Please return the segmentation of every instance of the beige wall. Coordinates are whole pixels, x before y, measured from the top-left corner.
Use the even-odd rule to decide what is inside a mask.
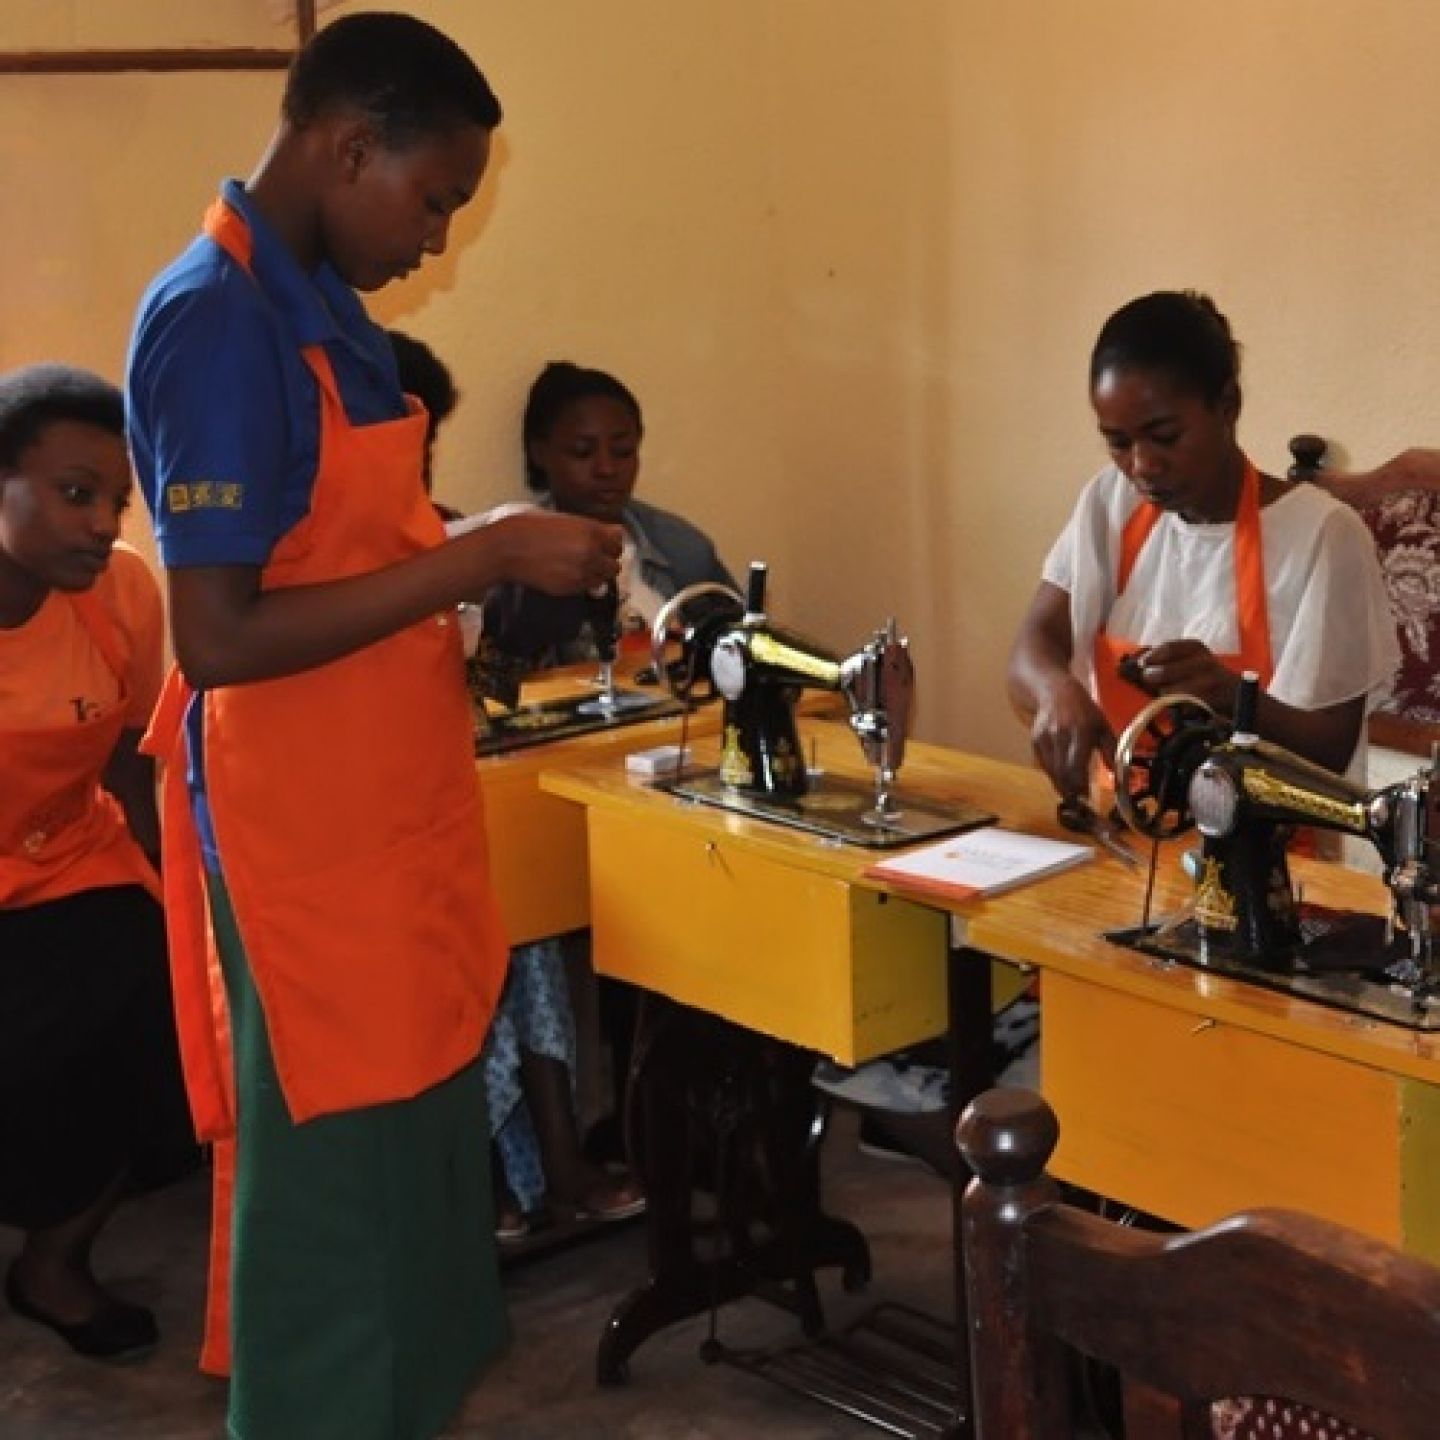
[[[1440,187],[1431,178],[1440,114],[1431,72],[1440,48],[1440,9],[1428,0],[692,0],[433,0],[408,7],[447,28],[484,64],[508,108],[504,142],[482,200],[459,220],[450,255],[376,301],[377,314],[430,340],[451,363],[466,398],[440,447],[441,490],[469,506],[518,493],[518,406],[538,364],[560,355],[614,369],[638,389],[650,424],[642,492],[706,524],[738,569],[753,554],[771,560],[776,613],[843,647],[893,611],[910,631],[922,679],[922,734],[1013,756],[1025,748],[1001,696],[1004,654],[1047,544],[1100,455],[1083,394],[1088,345],[1106,312],[1147,287],[1201,285],[1228,311],[1247,350],[1246,440],[1263,465],[1281,467],[1288,434],[1317,427],[1367,464],[1401,443],[1435,439],[1440,366],[1440,294],[1430,253],[1440,222]],[[134,303],[147,276],[187,240],[218,176],[249,169],[271,125],[278,76],[0,79],[0,365],[59,355],[117,372]]]

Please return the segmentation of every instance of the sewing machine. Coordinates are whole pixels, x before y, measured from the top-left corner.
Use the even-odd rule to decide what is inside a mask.
[[[639,672],[631,677],[636,684],[649,683],[649,690],[626,688],[616,683],[621,639],[618,592],[613,582],[591,595],[555,598],[518,586],[498,587],[485,607],[485,626],[475,654],[467,663],[467,679],[477,719],[476,754],[483,757],[678,714],[683,707],[654,688],[654,677]],[[589,635],[599,664],[589,693],[567,694],[521,703],[522,682],[534,675],[543,655],[580,634]]]
[[[687,705],[724,700],[723,742],[720,766],[712,771],[682,770],[658,783],[678,796],[786,824],[839,841],[874,848],[895,847],[989,823],[995,816],[965,805],[909,800],[895,788],[907,738],[914,680],[908,645],[892,619],[856,652],[844,658],[771,621],[765,611],[766,566],[758,561],[750,567],[746,597],[721,584],[707,583],[682,589],[657,613],[651,635],[654,669],[669,692]],[[849,705],[849,724],[875,774],[873,789],[824,773],[805,761],[793,714],[798,694],[807,689],[840,693]]]
[[[1203,840],[1185,859],[1196,889],[1190,906],[1158,923],[1110,933],[1108,937],[1152,955],[1232,974],[1275,988],[1420,1029],[1440,1029],[1440,983],[1430,909],[1440,898],[1440,779],[1432,765],[1393,785],[1371,791],[1256,736],[1253,723],[1259,683],[1246,676],[1232,721],[1224,721],[1200,701],[1179,695],[1155,700],[1125,729],[1116,746],[1116,807],[1130,826],[1155,841],[1196,828]],[[1305,903],[1292,882],[1286,856],[1299,827],[1335,832],[1373,844],[1381,859],[1392,902],[1388,916],[1352,914]]]

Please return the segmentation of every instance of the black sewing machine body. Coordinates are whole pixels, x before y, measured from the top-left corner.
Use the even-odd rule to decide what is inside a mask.
[[[1218,720],[1198,702],[1177,698],[1146,707],[1117,745],[1117,788],[1122,814],[1138,830],[1159,839],[1196,827],[1202,844],[1185,858],[1196,888],[1190,904],[1178,914],[1107,936],[1138,950],[1419,1029],[1440,1029],[1440,972],[1434,952],[1430,910],[1440,888],[1440,783],[1428,768],[1401,782],[1372,791]],[[1378,851],[1393,901],[1389,916],[1353,914],[1305,902],[1293,882],[1287,858],[1298,834],[1307,829],[1334,832],[1368,842]]]
[[[895,787],[907,735],[914,676],[907,645],[892,621],[855,654],[843,658],[803,636],[772,622],[764,611],[765,566],[752,564],[747,598],[717,584],[696,585],[674,596],[657,616],[651,637],[656,671],[678,699],[694,704],[721,698],[724,708],[721,761],[713,770],[691,769],[659,786],[681,797],[868,848],[896,847],[990,823],[994,815],[962,804],[945,804],[906,795]],[[794,717],[797,700],[806,689],[843,694],[850,708],[849,722],[875,772],[874,786],[815,772],[806,759]]]
[[[485,605],[485,628],[474,655],[466,663],[466,678],[476,719],[475,744],[477,756],[488,757],[573,737],[680,714],[684,707],[652,682],[644,690],[616,684],[616,663],[620,637],[619,596],[613,583],[594,595],[556,598],[518,585],[497,587]],[[522,704],[522,682],[563,659],[566,645],[581,645],[587,638],[596,655],[598,668],[591,691]]]

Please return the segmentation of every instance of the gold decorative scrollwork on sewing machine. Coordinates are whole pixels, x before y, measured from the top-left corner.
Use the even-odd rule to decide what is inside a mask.
[[[1201,874],[1196,886],[1194,901],[1194,913],[1199,922],[1213,929],[1233,932],[1238,926],[1235,899],[1223,885],[1220,864],[1212,858],[1201,860]]]
[[[1298,821],[1312,822],[1323,827],[1362,836],[1367,833],[1367,812],[1363,802],[1338,800],[1328,795],[1314,793],[1264,770],[1248,767],[1243,774],[1243,783],[1246,795],[1263,805],[1285,810]]]

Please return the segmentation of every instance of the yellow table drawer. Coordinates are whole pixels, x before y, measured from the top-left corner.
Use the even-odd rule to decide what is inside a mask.
[[[589,813],[591,902],[596,970],[851,1064],[940,1033],[946,1028],[946,917],[925,907],[861,890],[840,879],[774,861],[723,838],[705,838],[684,823],[594,807]]]
[[[589,882],[585,817],[581,807],[542,790],[539,776],[548,768],[605,762],[635,750],[676,741],[681,730],[681,717],[670,716],[591,732],[479,760],[476,767],[483,798],[492,879],[511,945],[581,929],[589,924]],[[566,672],[526,683],[526,699],[543,700],[575,689],[574,673]],[[719,711],[690,718],[686,728],[692,743],[715,733]],[[585,683],[593,674],[593,667],[583,667]]]
[[[1409,1083],[1384,1072],[1057,973],[1047,973],[1042,984],[1042,1084],[1059,1117],[1061,1138],[1053,1169],[1068,1180],[1188,1227],[1206,1224],[1238,1210],[1270,1205],[1303,1209],[1395,1243],[1403,1243],[1402,1138]]]

